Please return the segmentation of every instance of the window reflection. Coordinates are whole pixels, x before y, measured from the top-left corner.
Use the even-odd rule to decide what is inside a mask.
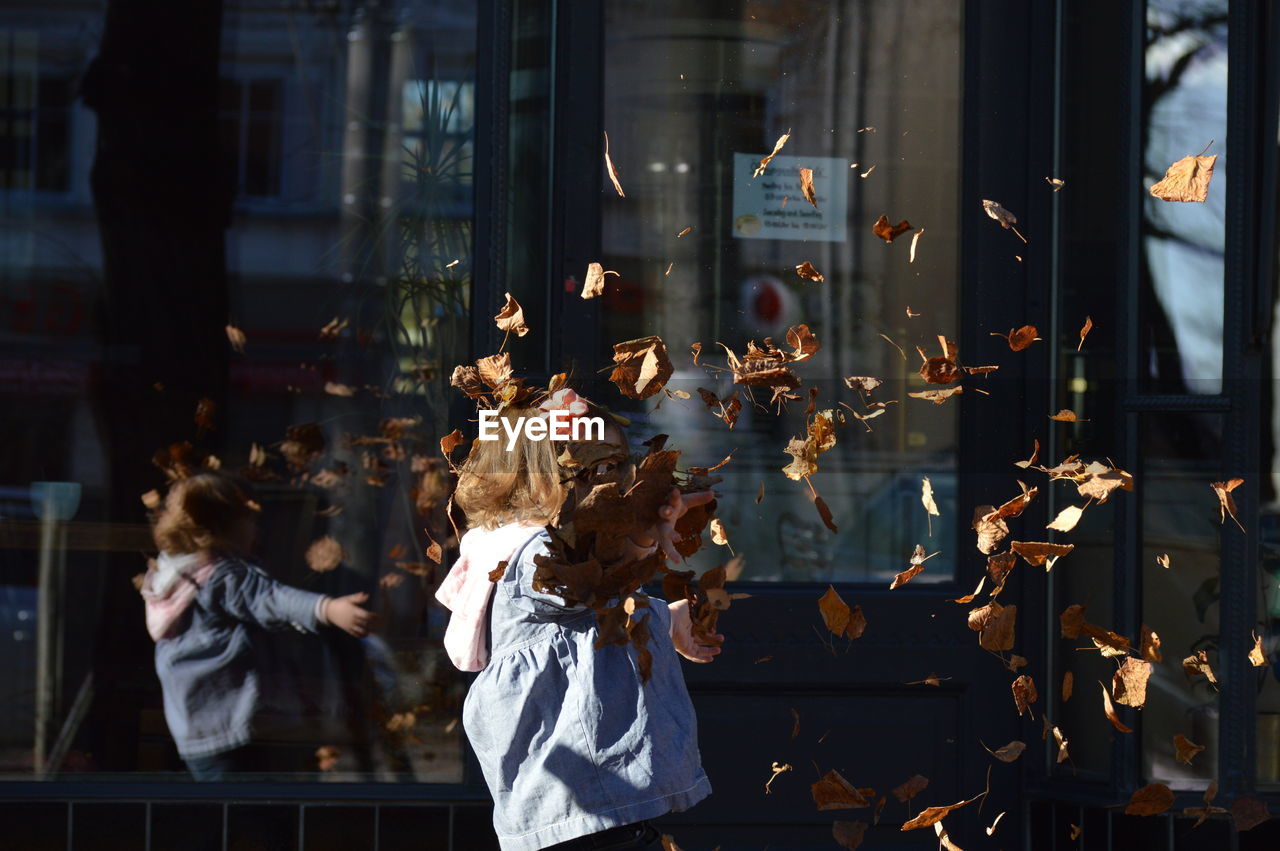
[[[722,486],[721,514],[748,556],[742,580],[888,581],[903,568],[915,543],[942,552],[914,582],[949,580],[955,548],[931,541],[920,501],[920,478],[930,477],[944,516],[955,516],[955,406],[934,406],[905,395],[923,388],[913,346],[937,352],[936,334],[956,338],[962,20],[957,3],[883,4],[770,0],[762,3],[606,3],[605,130],[628,197],[620,198],[605,184],[602,263],[620,274],[607,285],[601,312],[608,343],[657,334],[667,343],[677,370],[668,388],[687,392],[691,399],[668,399],[648,418],[647,429],[681,434],[681,448],[694,458],[718,459],[735,445],[734,476]],[[732,432],[699,402],[699,386],[724,396],[732,392],[728,379],[705,366],[694,366],[687,347],[702,342],[701,364],[724,364],[718,341],[741,353],[750,339],[782,341],[789,326],[807,322],[824,348],[801,370],[821,410],[844,400],[864,410],[842,378],[861,374],[885,380],[872,399],[898,401],[865,428],[852,419],[812,480],[835,514],[838,535],[822,525],[804,483],[779,482],[788,438],[803,435],[803,400],[782,417],[757,411],[748,399]],[[890,245],[871,232],[881,214],[925,228],[915,263],[908,263],[909,234]],[[758,179],[752,171],[788,129],[791,139]],[[817,208],[798,191],[800,167],[813,169]],[[826,281],[801,280],[794,268],[808,260]],[[760,480],[775,482],[757,505]]]

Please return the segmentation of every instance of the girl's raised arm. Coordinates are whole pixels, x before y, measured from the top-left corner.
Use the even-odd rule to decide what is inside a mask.
[[[317,608],[324,595],[292,587],[276,581],[259,568],[242,562],[228,564],[216,572],[211,580],[211,605],[235,620],[256,624],[267,629],[280,629],[292,626],[308,632],[317,632]]]

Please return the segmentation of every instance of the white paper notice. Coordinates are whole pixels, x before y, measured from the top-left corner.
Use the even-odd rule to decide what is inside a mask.
[[[765,154],[735,153],[732,234],[736,238],[842,242],[846,240],[849,162],[841,158],[790,156],[775,156],[762,176],[753,179],[751,175]],[[817,209],[805,199],[800,187],[799,168],[811,168],[817,203]]]

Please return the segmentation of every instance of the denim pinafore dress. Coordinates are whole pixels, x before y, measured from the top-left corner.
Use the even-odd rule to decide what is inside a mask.
[[[651,626],[652,673],[648,683],[641,682],[633,648],[611,645],[595,650],[597,627],[593,609],[565,606],[561,598],[533,590],[534,555],[547,552],[548,533],[540,530],[515,552],[492,595],[489,613],[490,659],[470,687],[463,706],[463,725],[494,799],[493,825],[503,851],[534,851],[584,835],[687,809],[711,793],[711,785],[701,766],[694,711],[670,636],[670,613],[664,601],[654,598],[646,616],[657,619]]]

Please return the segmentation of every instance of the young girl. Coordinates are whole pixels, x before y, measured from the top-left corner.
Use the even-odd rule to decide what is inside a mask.
[[[562,507],[564,474],[557,462],[563,443],[529,440],[522,432],[510,453],[502,441],[477,442],[460,475],[455,500],[466,514],[470,528],[460,541],[460,557],[436,595],[452,612],[444,643],[453,663],[463,671],[480,671],[464,700],[463,725],[494,799],[494,827],[503,851],[661,848],[659,834],[648,820],[691,807],[712,792],[698,753],[694,712],[676,653],[696,662],[710,662],[721,648],[701,645],[693,636],[686,602],[652,605],[652,670],[649,682],[641,682],[632,648],[610,644],[596,650],[596,612],[533,589],[534,555],[548,552],[546,527]],[[688,507],[711,500],[712,493],[682,497],[675,491],[644,540],[633,540],[639,553],[660,545],[672,554],[673,523]],[[563,390],[542,406],[586,413],[588,403]],[[605,441],[626,454],[626,436],[607,418]],[[532,408],[506,408],[504,418],[539,416]],[[495,584],[488,575],[503,560],[508,561],[505,574]]]
[[[142,582],[147,628],[156,645],[155,663],[163,694],[166,721],[181,757],[196,780],[224,780],[229,773],[267,770],[262,755],[251,746],[254,718],[265,683],[259,664],[267,630],[292,627],[315,633],[319,624],[332,625],[360,638],[367,634],[374,615],[358,606],[368,595],[356,594],[336,599],[281,584],[245,559],[254,543],[257,511],[234,481],[221,473],[203,472],[174,483],[152,530],[159,557]]]

